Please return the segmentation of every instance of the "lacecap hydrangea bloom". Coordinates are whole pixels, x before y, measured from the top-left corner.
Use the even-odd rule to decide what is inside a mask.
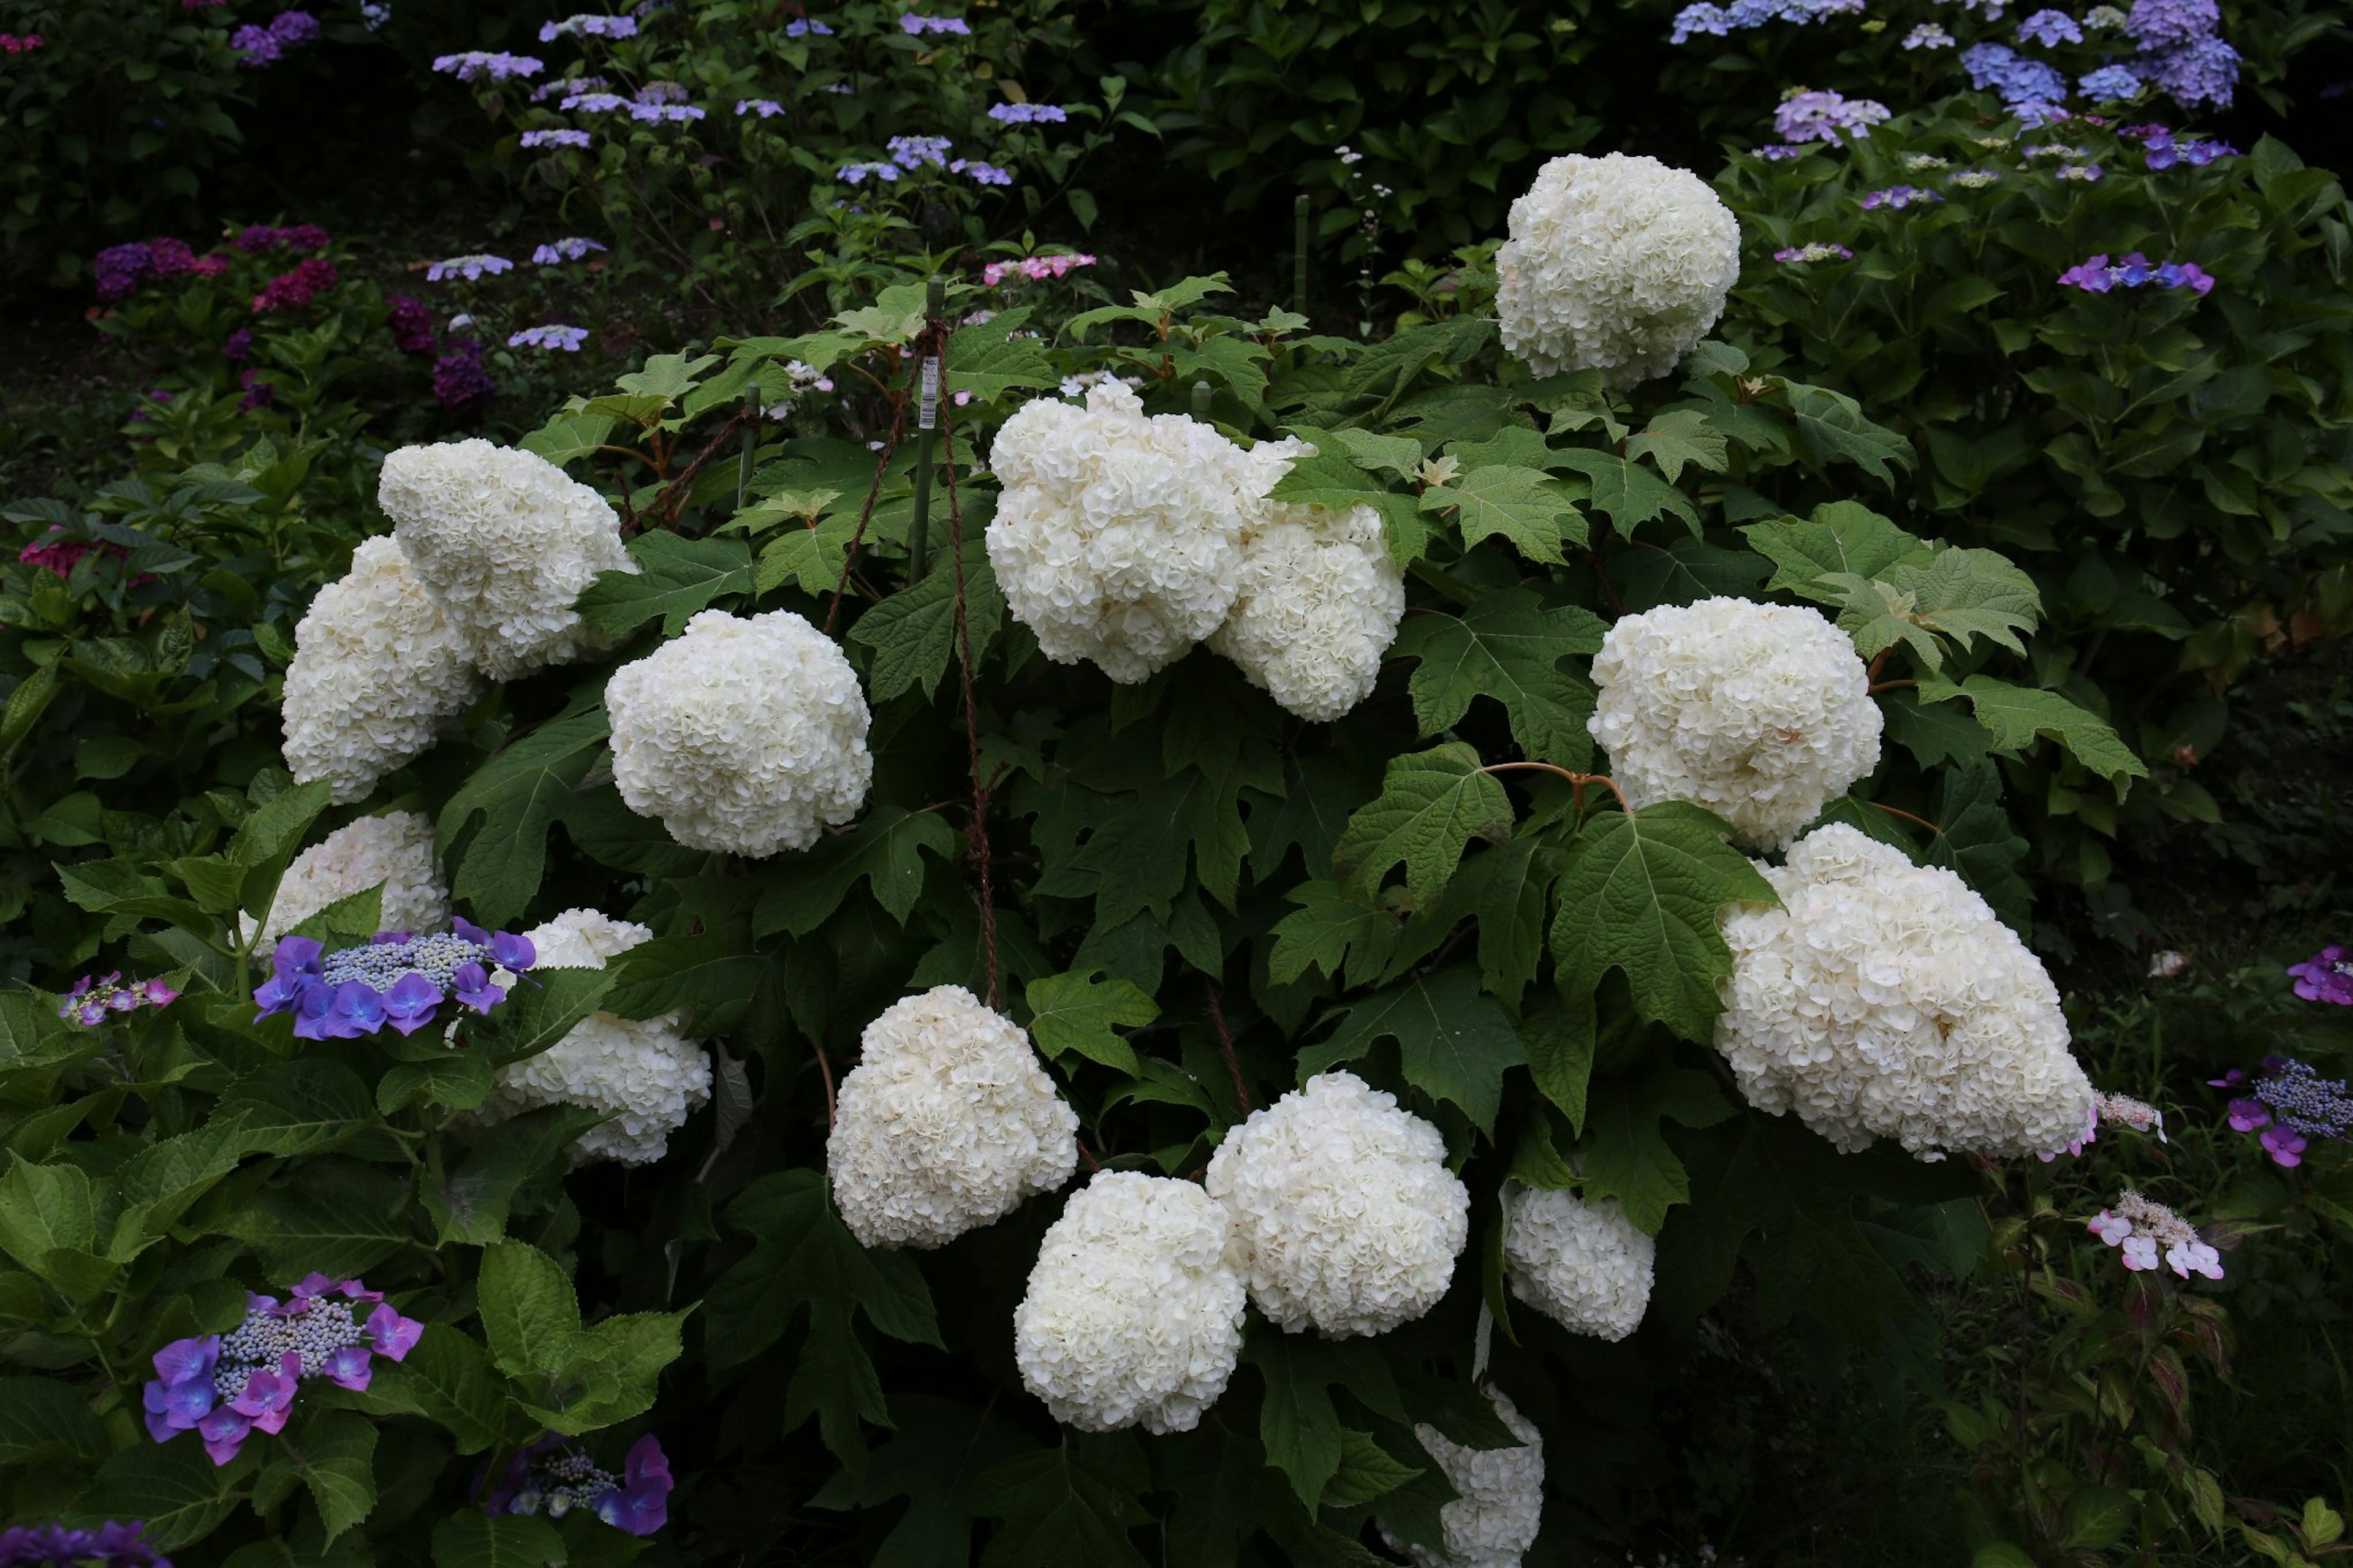
[[[1334,1338],[1382,1333],[1424,1314],[1443,1296],[1467,1235],[1468,1192],[1444,1163],[1445,1143],[1438,1129],[1349,1072],[1321,1074],[1229,1131],[1207,1167],[1205,1189],[1224,1206],[1233,1225],[1240,1264],[1251,1298],[1270,1319],[1293,1333],[1313,1327]]]
[[[1516,1188],[1506,1195],[1503,1247],[1507,1279],[1514,1295],[1572,1331],[1617,1342],[1635,1331],[1644,1315],[1652,1286],[1656,1243],[1628,1218],[1615,1197],[1586,1203],[1570,1191]]]
[[[1849,636],[1813,609],[1714,598],[1622,617],[1611,627],[1591,666],[1599,697],[1588,731],[1609,752],[1612,775],[1635,808],[1663,800],[1685,800],[1717,814],[1751,845],[1778,848],[1877,763],[1883,718],[1869,694],[1868,674]]]
[[[683,1015],[673,1013],[647,1020],[631,1020],[597,1011],[582,1021],[550,1049],[501,1067],[481,1115],[498,1120],[557,1102],[586,1107],[612,1116],[574,1142],[570,1154],[575,1164],[607,1158],[632,1165],[650,1163],[664,1156],[669,1137],[711,1098],[711,1061],[701,1042],[685,1037]],[[576,908],[524,934],[536,952],[536,968],[598,968],[652,937],[649,927]]]
[[[72,1527],[58,1523],[11,1527],[0,1532],[0,1568],[172,1568],[171,1562],[144,1539],[145,1522],[105,1521],[94,1529]]]
[[[649,1432],[637,1439],[626,1455],[620,1475],[603,1470],[577,1441],[549,1434],[521,1449],[509,1462],[483,1505],[491,1516],[543,1514],[558,1520],[576,1509],[592,1514],[609,1526],[639,1537],[652,1534],[667,1524],[668,1498],[675,1484],[658,1436]]]
[[[1298,717],[1318,721],[1337,719],[1374,689],[1384,653],[1395,639],[1405,605],[1402,574],[1387,547],[1383,520],[1372,506],[1333,509],[1256,499],[1241,531],[1238,594],[1225,623],[1208,639],[1210,649],[1236,662],[1250,680]],[[1258,499],[1277,481],[1296,458],[1314,455],[1314,447],[1294,439],[1261,444],[1246,456],[1261,481],[1250,487]]]
[[[1719,986],[1725,1005],[1715,1037],[1749,1104],[1776,1115],[1791,1110],[1842,1152],[1860,1151],[1883,1135],[1926,1157],[1949,1150],[2012,1156],[2058,1150],[2078,1140],[2093,1111],[2094,1090],[2073,1056],[2058,994],[2043,967],[1960,878],[1943,868],[1916,867],[1900,851],[1841,823],[1816,829],[1790,849],[1786,867],[1759,867],[1781,901],[1778,908],[1736,906],[1721,919],[1735,970]]]
[[[1415,1436],[1459,1495],[1439,1510],[1446,1551],[1440,1552],[1399,1541],[1384,1528],[1384,1536],[1420,1568],[1516,1568],[1535,1540],[1540,1525],[1544,1476],[1543,1444],[1539,1432],[1500,1391],[1487,1390],[1497,1415],[1523,1446],[1481,1450],[1456,1445],[1426,1423],[1416,1426]]]
[[[659,818],[674,840],[689,847],[762,857],[814,844],[825,826],[847,823],[863,805],[873,770],[866,738],[871,717],[854,671],[839,646],[797,614],[782,610],[747,617],[706,609],[690,620],[682,636],[616,671],[606,687],[615,784],[632,812]]]
[[[280,936],[337,902],[372,888],[382,887],[378,928],[403,931],[432,930],[448,924],[451,904],[437,863],[433,824],[418,812],[396,811],[358,818],[299,854],[286,868],[257,935],[252,916],[241,917],[257,958],[269,959]]]
[[[475,439],[401,448],[385,457],[377,496],[414,574],[467,639],[473,662],[492,679],[505,681],[550,664],[566,663],[590,648],[592,633],[574,607],[580,592],[603,571],[638,572],[622,544],[617,516],[601,496],[537,455]]]
[[[1223,1392],[1238,1361],[1246,1300],[1243,1281],[1228,1258],[1232,1230],[1222,1208],[1194,1183],[1130,1172],[1102,1171],[1074,1196],[1047,1232],[1014,1321],[1016,1359],[1024,1382],[1060,1422],[1092,1432],[1141,1425],[1155,1435],[1190,1430]]]
[[[537,957],[530,940],[502,931],[487,931],[459,917],[450,931],[418,935],[406,931],[380,931],[366,943],[329,952],[315,939],[290,935],[280,939],[272,956],[272,974],[254,994],[258,1022],[281,1012],[292,1015],[295,1037],[314,1040],[355,1038],[394,1028],[405,1037],[436,1022],[446,1001],[485,1015],[505,999],[506,991],[491,979],[501,970],[519,973],[533,967]]]
[[[1045,1073],[1025,1031],[960,986],[944,985],[893,1004],[864,1029],[860,1063],[841,1082],[827,1155],[834,1201],[845,1224],[865,1247],[932,1248],[1004,1216],[1029,1196],[1060,1187],[1076,1169],[1078,1118]]]
[[[1509,211],[1509,238],[1496,255],[1503,344],[1541,376],[1599,368],[1606,386],[1625,387],[1670,372],[1715,323],[1739,270],[1739,228],[1731,213],[1699,176],[1646,157],[1612,153],[1599,159],[1575,154],[1552,159]]]
[[[363,800],[382,775],[406,765],[430,747],[441,730],[478,700],[483,684],[471,666],[468,640],[439,603],[427,593],[393,539],[376,538],[358,546],[349,574],[322,589],[296,627],[296,653],[284,679],[281,710],[284,758],[296,783],[329,780],[337,805]]]

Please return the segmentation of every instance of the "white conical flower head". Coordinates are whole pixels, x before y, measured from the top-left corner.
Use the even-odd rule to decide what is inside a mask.
[[[1652,1285],[1656,1244],[1633,1224],[1614,1196],[1588,1204],[1569,1191],[1515,1188],[1506,1195],[1503,1247],[1507,1278],[1514,1295],[1569,1330],[1616,1342],[1634,1331],[1644,1315]]]
[[[864,802],[873,768],[866,740],[871,716],[855,673],[839,646],[793,612],[776,611],[747,618],[709,609],[693,616],[682,636],[613,673],[606,689],[616,786],[631,811],[659,818],[681,846],[759,857],[813,845],[826,827],[850,821]]]
[[[1269,1318],[1292,1332],[1312,1326],[1332,1338],[1380,1333],[1423,1315],[1443,1296],[1467,1235],[1469,1194],[1445,1164],[1445,1142],[1439,1130],[1346,1071],[1323,1073],[1229,1131],[1208,1166],[1205,1187],[1229,1212],[1250,1297]]]
[[[1575,153],[1550,160],[1509,212],[1509,238],[1497,251],[1498,308],[1503,344],[1541,375],[1599,368],[1606,386],[1624,387],[1669,373],[1714,325],[1739,273],[1739,227],[1731,212],[1700,177],[1647,157],[1612,153],[1598,158]]]
[[[470,663],[468,640],[417,580],[392,539],[364,541],[355,551],[349,574],[321,589],[296,628],[296,652],[285,676],[282,696],[283,755],[296,783],[330,780],[335,804],[364,800],[379,778],[422,755],[442,731],[480,696],[483,683]]]
[[[1455,1444],[1427,1424],[1416,1426],[1415,1436],[1459,1495],[1439,1510],[1445,1548],[1442,1552],[1400,1541],[1383,1527],[1384,1537],[1419,1568],[1517,1568],[1539,1533],[1545,1471],[1541,1434],[1504,1394],[1491,1388],[1487,1392],[1498,1416],[1523,1446],[1480,1450]]]
[[[574,608],[579,595],[602,571],[638,571],[622,544],[617,516],[601,496],[535,454],[474,439],[404,447],[386,455],[379,479],[379,504],[395,524],[395,536],[417,577],[467,638],[475,663],[493,679],[504,681],[542,667],[573,660],[597,645],[595,635]]]
[[[1870,695],[1868,673],[1849,636],[1814,610],[1724,597],[1624,616],[1611,626],[1591,667],[1599,698],[1588,730],[1609,752],[1611,775],[1636,809],[1663,799],[1696,803],[1724,818],[1744,842],[1777,849],[1814,819],[1825,805],[1877,766],[1883,717]]]
[[[844,1223],[867,1247],[932,1248],[1002,1217],[1030,1195],[1061,1186],[1076,1167],[1078,1119],[1045,1073],[1025,1031],[959,986],[943,985],[894,1004],[865,1028],[859,1064],[841,1082],[827,1155],[834,1199]]]
[[[1243,1282],[1228,1257],[1232,1233],[1224,1211],[1193,1182],[1103,1170],[1072,1198],[1046,1235],[1014,1321],[1016,1359],[1026,1387],[1046,1403],[1056,1420],[1092,1432],[1141,1426],[1155,1434],[1190,1430],[1223,1392],[1238,1361],[1246,1299]]]
[[[435,833],[431,821],[417,812],[398,811],[358,818],[299,854],[286,868],[257,937],[252,916],[240,917],[246,934],[254,938],[254,954],[264,961],[273,954],[278,939],[337,901],[381,885],[378,930],[432,932],[448,927],[450,916],[449,895],[441,881],[435,852]]]
[[[2058,994],[2042,964],[1961,879],[1946,869],[1915,866],[1900,851],[1841,823],[1816,829],[1790,849],[1786,867],[1759,867],[1781,901],[1778,907],[1734,906],[1720,920],[1735,967],[1718,987],[1725,1002],[1715,1038],[1750,1104],[1771,1113],[1791,1110],[1842,1151],[1858,1151],[1884,1136],[1926,1157],[1954,1150],[2004,1157],[2055,1151],[2079,1140],[2093,1112],[2094,1090],[2073,1056]]]

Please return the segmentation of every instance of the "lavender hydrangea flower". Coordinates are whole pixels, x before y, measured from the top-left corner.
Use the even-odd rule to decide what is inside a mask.
[[[2049,63],[2031,59],[2002,45],[1986,41],[1962,51],[1958,58],[1976,89],[1995,91],[2013,111],[2023,111],[2027,105],[2033,105],[2036,122],[2054,117],[2048,110],[2064,100],[2066,90],[2065,78]]]
[[[1944,198],[1935,192],[1906,184],[1894,186],[1868,193],[1861,198],[1861,205],[1865,211],[1884,208],[1903,209],[1916,203],[1940,203]]]
[[[142,1537],[147,1525],[142,1521],[119,1522],[109,1521],[95,1530],[72,1528],[58,1524],[13,1527],[0,1531],[0,1568],[172,1568],[171,1563]]]
[[[606,251],[607,247],[599,242],[584,237],[567,237],[536,247],[532,258],[536,265],[545,266],[580,260],[590,253]]]
[[[2124,23],[2126,33],[2142,49],[2153,51],[2180,47],[2214,36],[2220,26],[2221,16],[2217,0],[2135,0]]]
[[[834,30],[822,21],[807,18],[795,19],[786,25],[785,30],[786,37],[795,38],[809,36],[833,36]]]
[[[2232,1099],[2226,1109],[2229,1124],[2237,1131],[2261,1133],[2259,1142],[2274,1163],[2284,1168],[2297,1166],[2312,1138],[2340,1142],[2353,1134],[2353,1096],[2344,1079],[2322,1079],[2315,1068],[2301,1061],[2274,1055],[2264,1058],[2259,1075],[2252,1079],[2241,1068],[2209,1082],[2218,1088],[2251,1088],[2251,1095]]]
[[[638,21],[631,16],[581,14],[561,20],[543,23],[538,34],[538,42],[548,43],[560,37],[576,35],[611,39],[620,39],[637,37],[638,30]]]
[[[586,91],[575,93],[564,99],[558,107],[564,111],[600,113],[628,109],[632,105],[630,100],[608,91]]]
[[[519,56],[504,51],[491,52],[475,50],[441,56],[433,60],[431,68],[437,73],[455,75],[459,81],[470,81],[485,78],[494,82],[534,76],[544,68],[544,62],[533,57]]]
[[[2194,1272],[2217,1280],[2224,1277],[2217,1249],[2201,1239],[2195,1229],[2168,1207],[2147,1199],[2136,1191],[2126,1190],[2116,1203],[2085,1226],[2107,1246],[2119,1247],[2126,1268],[2136,1272],[2156,1269],[2161,1247],[2165,1263],[2184,1279]]]
[[[551,324],[520,330],[508,339],[509,347],[532,347],[577,353],[588,334],[586,329],[575,326]]]
[[[521,974],[536,963],[535,950],[527,939],[501,931],[492,934],[459,918],[449,933],[413,937],[405,932],[381,932],[367,944],[327,952],[314,938],[283,937],[273,955],[273,973],[254,994],[258,1022],[280,1013],[291,1013],[295,1037],[307,1039],[355,1038],[390,1026],[406,1035],[434,1021],[438,1005],[448,999],[487,1015],[506,994],[489,977],[500,969]],[[577,344],[551,340],[534,346],[577,348]]]
[[[2241,55],[2222,39],[2209,37],[2163,54],[2144,58],[2142,63],[2157,87],[2186,107],[2205,104],[2226,109],[2232,102],[2240,70]]]
[[[619,1477],[599,1468],[578,1444],[548,1433],[512,1458],[487,1500],[486,1510],[493,1516],[544,1514],[555,1519],[584,1507],[606,1523],[635,1536],[649,1536],[667,1524],[667,1500],[674,1483],[658,1438],[649,1433],[640,1436],[628,1450]]]
[[[530,102],[540,103],[552,97],[605,89],[610,85],[606,78],[592,75],[554,79],[534,88],[530,94]]]
[[[755,113],[764,120],[780,115],[786,112],[784,106],[776,100],[765,99],[739,100],[735,106],[735,113],[740,118],[748,113]]]
[[[1811,141],[1843,142],[1845,132],[1866,133],[1871,126],[1891,118],[1891,111],[1884,104],[1867,99],[1849,100],[1832,90],[1801,90],[1787,98],[1775,111],[1774,124],[1777,133],[1789,142],[1800,143]]]
[[[2048,48],[2063,43],[2071,44],[2083,42],[2083,31],[2072,16],[2057,10],[2044,9],[2033,13],[2018,25],[2017,35],[2022,41],[2033,41]]]
[[[591,144],[592,139],[588,132],[569,128],[532,130],[522,133],[519,143],[527,150],[553,147],[586,148]]]
[[[924,166],[940,167],[945,165],[947,153],[952,148],[952,139],[943,136],[902,136],[892,137],[885,146],[892,162],[907,170],[915,170]]]
[[[1954,47],[1955,41],[1951,34],[1940,26],[1932,23],[1916,26],[1909,31],[1902,41],[1902,47],[1907,50],[1949,48]]]
[[[2059,284],[2094,293],[2105,293],[2119,288],[2136,288],[2151,285],[2169,289],[2185,286],[2200,297],[2211,291],[2216,281],[2193,263],[2152,263],[2138,251],[2126,254],[2112,265],[2106,254],[2096,255],[2059,275]]]
[[[2238,156],[2237,150],[2227,142],[2212,141],[2177,142],[2169,132],[2154,127],[2145,140],[2145,157],[2147,167],[2153,171],[2163,171],[2183,163],[2201,167],[2220,158]]]
[[[472,282],[486,275],[498,275],[512,269],[514,263],[507,258],[487,254],[472,254],[434,261],[427,269],[427,281],[438,282],[455,277]]]
[[[983,185],[1009,186],[1012,183],[1012,175],[1009,170],[976,160],[957,159],[949,165],[950,172],[963,174]]]
[[[123,985],[118,970],[95,982],[85,974],[65,995],[58,1016],[86,1027],[98,1026],[112,1014],[129,1012],[142,1006],[164,1006],[182,994],[156,978]]]
[[[1060,123],[1069,119],[1066,110],[1055,105],[1028,102],[1007,102],[994,105],[987,111],[989,119],[1004,123]]]
[[[926,34],[968,36],[971,30],[967,23],[961,18],[950,17],[931,17],[910,12],[901,16],[900,22],[902,30],[910,36],[922,36]]]
[[[627,105],[632,120],[646,123],[670,123],[700,121],[705,118],[707,111],[700,107],[683,104],[638,101]]]
[[[902,173],[900,166],[891,161],[849,163],[837,170],[837,178],[844,183],[859,184],[870,177],[887,183],[896,181]]]
[[[1773,254],[1774,260],[1786,264],[1808,265],[1827,260],[1852,260],[1853,251],[1841,245],[1823,242],[1812,242],[1799,247],[1787,247],[1776,250]]]
[[[2124,102],[2138,97],[2143,86],[2141,79],[2126,67],[2110,64],[2087,73],[2078,79],[2077,88],[2088,98],[2099,102]]]

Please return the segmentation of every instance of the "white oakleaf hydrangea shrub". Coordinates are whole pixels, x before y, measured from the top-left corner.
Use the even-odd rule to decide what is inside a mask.
[[[1041,650],[1055,663],[1092,660],[1116,682],[1135,684],[1179,658],[1224,623],[1240,585],[1245,471],[1241,450],[1209,426],[1178,415],[1146,416],[1134,390],[1113,380],[1090,388],[1084,407],[1051,397],[1029,401],[1007,420],[990,448],[990,464],[1003,489],[986,538],[989,561],[1013,616],[1035,634]]]
[[[580,592],[601,572],[639,570],[623,548],[617,514],[597,492],[535,454],[474,439],[404,447],[386,455],[380,475],[379,504],[395,523],[395,536],[417,576],[467,638],[474,662],[492,679],[504,681],[550,664],[567,662],[589,649],[593,634],[574,607]]]
[[[1623,616],[1611,626],[1591,668],[1599,696],[1588,731],[1609,753],[1611,774],[1636,809],[1664,799],[1696,803],[1725,819],[1742,840],[1757,847],[1778,848],[1877,764],[1883,717],[1870,695],[1868,673],[1849,636],[1814,610],[1721,597]]]
[[[1760,867],[1782,902],[1778,908],[1735,906],[1720,921],[1734,960],[1715,1037],[1749,1103],[1772,1114],[1791,1110],[1843,1152],[1860,1151],[1883,1135],[1924,1156],[1954,1151],[2012,1156],[2062,1149],[2082,1135],[2095,1092],[2073,1056],[2058,993],[2042,964],[1961,879],[1947,869],[1915,866],[1902,852],[1841,823],[1817,829],[1790,848],[1786,867]]]
[[[1062,1185],[1077,1166],[1077,1115],[1059,1096],[1023,1029],[960,986],[944,985],[893,1004],[863,1031],[860,1061],[840,1084],[827,1155],[835,1204],[845,1224],[865,1247],[932,1248],[1004,1216],[1028,1197]]]
[[[1602,1198],[1588,1205],[1570,1191],[1515,1187],[1506,1194],[1503,1252],[1512,1294],[1571,1331],[1617,1342],[1634,1331],[1645,1313],[1653,1281],[1656,1243],[1626,1216],[1617,1198]]]
[[[359,544],[348,574],[321,589],[296,627],[296,652],[284,679],[281,707],[284,759],[296,783],[330,780],[336,805],[364,800],[381,776],[406,765],[430,747],[441,730],[480,696],[484,685],[470,665],[467,638],[417,578],[393,539],[376,538]]]
[[[1238,593],[1229,617],[1208,641],[1212,650],[1234,661],[1250,679],[1292,713],[1311,721],[1336,720],[1371,694],[1385,652],[1394,640],[1406,606],[1402,573],[1390,554],[1380,513],[1369,505],[1337,510],[1261,499],[1298,456],[1313,456],[1315,447],[1292,439],[1261,444],[1247,455],[1260,479],[1242,533]]]
[[[1445,1145],[1439,1130],[1349,1072],[1320,1074],[1229,1132],[1208,1165],[1205,1189],[1224,1206],[1234,1226],[1240,1263],[1251,1298],[1270,1319],[1293,1333],[1311,1326],[1334,1338],[1381,1333],[1423,1315],[1443,1296],[1467,1235],[1468,1192],[1444,1163]]]
[[[825,827],[850,821],[864,802],[873,769],[866,738],[871,717],[856,676],[839,647],[797,614],[781,610],[746,617],[707,609],[690,619],[683,635],[613,673],[606,690],[616,786],[631,811],[659,818],[672,837],[684,847],[761,857],[811,846]]]
[[[481,1114],[498,1120],[560,1102],[610,1113],[611,1119],[582,1134],[569,1152],[575,1164],[607,1159],[632,1165],[652,1163],[666,1153],[668,1141],[711,1097],[712,1079],[710,1058],[702,1043],[685,1037],[681,1013],[634,1021],[599,1011],[584,1019],[550,1049],[501,1067]],[[603,969],[608,962],[653,936],[649,927],[575,908],[525,933],[536,951],[533,973],[553,968]]]
[[[1228,1257],[1232,1230],[1223,1209],[1191,1181],[1103,1170],[1072,1198],[1046,1234],[1014,1321],[1016,1360],[1025,1384],[1059,1421],[1092,1432],[1141,1426],[1155,1435],[1191,1430],[1226,1387],[1239,1357],[1246,1298],[1243,1281]]]
[[[418,812],[396,811],[356,819],[296,856],[281,878],[264,921],[243,915],[240,921],[258,958],[269,959],[280,937],[338,901],[380,885],[382,889],[378,930],[425,932],[447,928],[451,914],[449,896],[439,877],[432,823]]]
[[[1401,1541],[1383,1528],[1383,1537],[1420,1568],[1517,1568],[1539,1531],[1545,1471],[1541,1434],[1503,1393],[1486,1390],[1498,1416],[1524,1446],[1493,1449],[1475,1449],[1454,1444],[1428,1424],[1417,1425],[1414,1434],[1460,1496],[1439,1510],[1446,1551],[1440,1552]]]
[[[1739,271],[1739,227],[1733,215],[1701,177],[1651,158],[1612,153],[1599,158],[1572,153],[1549,161],[1509,210],[1509,237],[1496,254],[1502,343],[1540,375],[1599,368],[1605,385],[1623,388],[1670,372],[1716,321]]]

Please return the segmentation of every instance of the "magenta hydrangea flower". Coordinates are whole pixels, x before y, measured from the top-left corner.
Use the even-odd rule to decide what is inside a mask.
[[[142,1006],[164,1006],[182,994],[156,978],[124,985],[119,970],[96,982],[85,975],[65,994],[58,1016],[87,1027],[100,1025],[110,1014],[129,1012]],[[31,546],[18,559],[34,560]],[[74,560],[90,547],[78,544]],[[50,550],[64,550],[66,545],[55,545]],[[69,563],[60,576],[71,570]]]

